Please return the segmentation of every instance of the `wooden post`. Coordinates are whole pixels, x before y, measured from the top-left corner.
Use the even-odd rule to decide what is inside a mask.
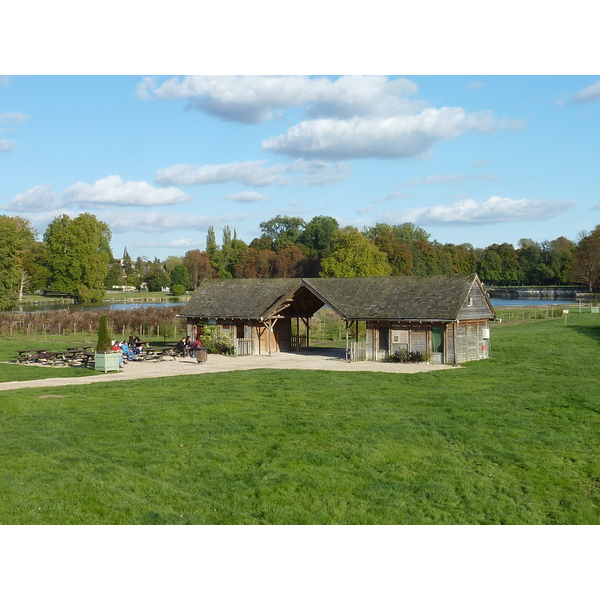
[[[270,319],[268,325],[267,323],[268,343],[268,355],[271,356],[271,338],[272,332],[271,327],[271,323]]]
[[[345,323],[346,331],[346,360],[348,361],[350,360],[349,349],[349,329],[351,326],[351,322],[350,324],[347,320]]]

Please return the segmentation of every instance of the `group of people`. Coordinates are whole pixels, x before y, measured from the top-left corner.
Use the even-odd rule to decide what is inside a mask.
[[[179,341],[176,346],[177,351],[184,357],[194,357],[197,349],[201,348],[202,346],[200,339],[196,339],[193,343],[190,336],[186,336]]]
[[[112,351],[119,354],[119,367],[122,367],[126,361],[132,360],[136,360],[136,356],[142,353],[142,349],[143,347],[140,338],[136,336],[130,336],[128,342],[123,341],[119,342],[115,340],[112,341]]]

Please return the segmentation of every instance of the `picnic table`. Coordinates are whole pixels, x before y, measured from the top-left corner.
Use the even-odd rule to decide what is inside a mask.
[[[35,362],[44,354],[48,353],[48,349],[26,349],[24,350],[17,350],[18,354],[15,358],[18,362]]]
[[[166,357],[170,357],[174,359],[177,354],[176,349],[171,344],[166,346],[156,347],[150,347],[145,349],[143,353],[136,355],[136,360],[160,359]]]

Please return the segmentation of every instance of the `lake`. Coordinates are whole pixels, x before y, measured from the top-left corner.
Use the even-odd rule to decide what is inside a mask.
[[[36,304],[27,304],[19,305],[13,312],[21,312],[26,313],[50,311],[63,309],[88,311],[91,310],[132,310],[153,307],[158,308],[178,306],[184,306],[187,302],[174,302],[164,301],[162,302],[140,303],[130,303],[110,302],[83,304],[38,303]],[[499,298],[491,298],[492,305],[495,307],[518,306],[542,306],[568,304],[573,305],[579,303],[574,301],[564,300],[560,301],[556,300],[509,299]]]
[[[176,306],[184,306],[187,302],[172,302],[164,301],[162,302],[140,303],[130,303],[110,302],[82,304],[41,303],[30,303],[19,305],[15,310],[9,312],[20,312],[27,313],[51,311],[64,309],[89,311],[92,310],[132,310],[151,307],[162,308]]]

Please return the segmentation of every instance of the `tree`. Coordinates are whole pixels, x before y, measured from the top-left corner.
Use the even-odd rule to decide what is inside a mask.
[[[35,242],[35,232],[28,221],[20,217],[12,217],[0,215],[0,251],[3,256],[2,260],[3,276],[3,285],[5,300],[9,307],[14,306],[14,299],[22,299],[24,290],[30,277],[24,266],[25,259],[27,252],[31,250]],[[8,298],[14,298],[9,302]]]
[[[258,250],[251,247],[247,247],[241,253],[234,267],[234,273],[237,278],[272,278],[275,270],[275,263],[277,255],[273,250],[267,249],[262,249]]]
[[[73,219],[63,214],[52,221],[45,232],[44,239],[47,249],[47,266],[50,272],[49,288],[54,291],[69,293],[79,302],[88,302],[101,301],[104,297],[104,283],[112,257],[110,246],[111,233],[107,224],[98,220],[95,216],[89,213],[84,213]]]
[[[379,250],[385,253],[391,269],[391,275],[398,276],[403,276],[412,275],[414,262],[410,245],[404,242],[399,242],[390,230],[381,233],[374,238],[373,242]]]
[[[306,257],[301,247],[297,245],[291,245],[283,248],[276,253],[274,264],[274,277],[286,278],[301,277],[304,275],[304,266],[306,261]]]
[[[332,253],[321,262],[321,277],[328,277],[384,276],[392,273],[386,255],[377,248],[374,243],[368,240],[364,234],[354,227],[347,227],[337,231],[332,238]]]
[[[591,292],[596,292],[600,291],[600,225],[597,225],[593,232],[589,234],[582,234],[573,258],[567,266],[568,279],[573,282],[587,284]]]
[[[186,267],[189,273],[191,289],[197,289],[204,279],[216,277],[216,271],[212,266],[209,258],[206,252],[202,252],[198,249],[187,251],[183,258],[183,263]]]
[[[123,270],[119,262],[113,262],[109,267],[108,271],[107,276],[104,281],[104,285],[106,288],[110,288],[114,286],[118,286],[123,285],[124,276],[123,275]]]
[[[35,241],[25,252],[23,256],[23,268],[28,277],[26,288],[26,292],[34,292],[43,290],[47,288],[50,277],[50,272],[46,265],[46,245],[42,242]]]
[[[519,284],[523,278],[523,271],[519,263],[518,256],[513,246],[507,243],[501,244],[493,244],[485,249],[482,256],[479,270],[481,278],[485,283],[496,285],[512,285]]]
[[[326,216],[316,216],[308,223],[299,238],[299,242],[305,246],[310,250],[314,250],[320,255],[325,255],[331,251],[332,238],[334,234],[339,228],[338,221],[332,217]]]
[[[99,354],[103,354],[110,353],[112,348],[111,340],[108,328],[107,317],[108,316],[104,315],[99,318],[99,322],[97,338],[96,352]]]
[[[189,273],[184,263],[176,265],[170,272],[171,282],[171,286],[182,286],[184,289],[184,291],[190,289],[190,278]]]
[[[170,277],[161,264],[154,264],[149,268],[146,280],[148,287],[148,291],[161,291],[162,289],[171,285],[171,281]]]
[[[272,247],[271,249],[277,251],[287,245],[298,243],[301,235],[306,224],[303,219],[296,217],[289,217],[278,215],[271,220],[260,223],[260,227],[263,235],[271,240]]]

